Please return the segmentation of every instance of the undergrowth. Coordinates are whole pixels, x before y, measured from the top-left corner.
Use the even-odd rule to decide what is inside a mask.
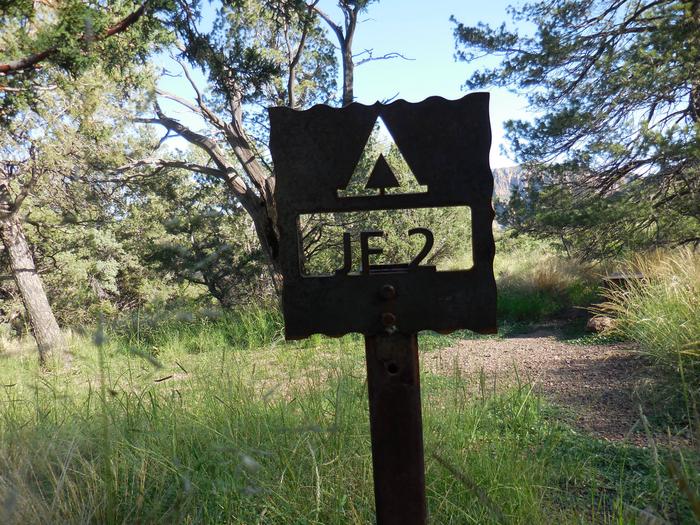
[[[569,314],[573,308],[589,306],[597,297],[599,279],[591,268],[565,257],[553,250],[549,244],[522,236],[516,238],[504,233],[498,240],[494,267],[498,288],[498,319],[514,322],[537,322],[562,314]]]

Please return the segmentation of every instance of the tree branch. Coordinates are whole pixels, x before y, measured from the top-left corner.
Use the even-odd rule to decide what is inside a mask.
[[[252,209],[258,204],[260,199],[248,186],[243,179],[236,171],[233,165],[229,162],[225,153],[214,140],[204,135],[194,132],[176,120],[165,115],[156,103],[155,110],[158,118],[135,118],[134,122],[160,125],[174,132],[192,144],[206,152],[217,167],[216,172],[212,174],[225,181],[234,192],[246,209]]]
[[[0,73],[9,74],[18,72],[34,68],[52,55],[57,52],[58,48],[54,46],[47,49],[29,56],[8,63],[0,64]],[[146,0],[140,7],[112,26],[107,29],[103,34],[92,38],[95,40],[102,40],[125,31],[142,17],[146,10],[148,0]],[[88,36],[84,34],[78,38],[82,41],[87,41]]]
[[[289,106],[294,108],[296,104],[294,93],[295,82],[295,70],[301,58],[305,45],[309,30],[311,25],[312,13],[319,0],[317,0],[308,7],[308,13],[304,20],[302,33],[299,44],[295,53],[293,55],[286,28],[285,31],[285,40],[288,51],[288,55],[292,58],[289,62],[288,87],[288,96]]]
[[[390,52],[378,57],[373,56],[373,49],[365,49],[365,50],[353,56],[353,58],[362,56],[367,54],[367,57],[355,62],[355,66],[357,67],[372,61],[387,60],[396,58],[400,58],[407,61],[414,61],[415,59],[410,58],[406,57],[402,54],[397,52]]]
[[[22,186],[20,191],[11,206],[11,214],[17,214],[23,202],[35,186],[42,174],[42,171],[37,168],[36,161],[36,150],[35,145],[30,145],[31,171],[31,175],[29,180]]]
[[[330,16],[318,7],[317,7],[315,3],[309,6],[326,22],[331,29],[336,35],[338,39],[341,44],[345,41],[343,30],[340,25],[336,24]]]
[[[222,179],[226,179],[226,174],[218,169],[190,162],[183,161],[169,160],[158,158],[152,159],[141,159],[121,166],[115,169],[113,173],[122,173],[142,167],[146,167],[163,169],[165,168],[182,169],[208,175]],[[111,182],[108,180],[101,180],[101,182]],[[116,179],[111,181],[118,182]]]
[[[232,168],[225,154],[214,140],[206,136],[193,131],[175,119],[167,116],[163,113],[161,108],[156,104],[155,109],[158,118],[137,118],[133,120],[136,122],[160,125],[176,133],[189,142],[195,145],[207,153],[220,170],[227,172]]]

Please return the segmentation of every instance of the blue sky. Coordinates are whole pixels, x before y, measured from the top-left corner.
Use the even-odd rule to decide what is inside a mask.
[[[474,0],[383,0],[371,5],[367,13],[362,16],[355,35],[354,52],[359,53],[366,49],[373,49],[375,57],[391,52],[399,52],[411,60],[394,59],[366,63],[355,69],[355,100],[368,104],[396,97],[416,102],[435,95],[451,99],[459,98],[466,93],[462,86],[470,74],[478,65],[455,61],[454,25],[450,20],[451,14],[464,24],[475,25],[480,21],[496,25],[509,21],[505,8],[510,2],[503,0],[478,1]],[[529,118],[525,100],[503,89],[491,89],[491,117],[493,137],[491,164],[493,168],[512,166],[515,162],[500,151],[507,146],[503,136],[503,121],[512,118]],[[161,86],[184,96],[191,96],[181,81],[167,77],[162,79]],[[319,6],[336,20],[341,21],[342,15],[335,0],[321,0]],[[185,120],[189,118],[171,104],[167,104],[168,111]],[[168,64],[169,69],[175,73],[176,67]],[[330,35],[334,43],[336,36]]]
[[[467,25],[476,25],[479,21],[497,25],[509,20],[505,8],[512,2],[501,0],[478,1],[472,0],[383,0],[370,6],[357,29],[353,52],[358,53],[365,49],[373,49],[376,57],[394,50],[413,60],[408,61],[399,59],[371,62],[358,67],[355,72],[355,95],[358,102],[369,103],[396,97],[415,102],[437,95],[452,99],[459,98],[466,93],[462,86],[470,74],[478,65],[455,61],[454,23],[450,22],[450,15]],[[528,118],[525,100],[507,91],[491,89],[491,115],[493,138],[491,162],[493,168],[511,166],[515,163],[501,153],[501,146],[507,146],[503,137],[503,122],[511,118]],[[343,20],[335,0],[322,0],[318,5],[337,20]]]

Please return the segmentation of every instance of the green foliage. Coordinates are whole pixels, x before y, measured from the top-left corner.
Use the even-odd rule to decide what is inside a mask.
[[[524,187],[514,190],[507,204],[499,206],[498,221],[512,229],[516,233],[554,242],[570,255],[585,261],[597,261],[624,256],[652,246],[677,245],[694,239],[697,233],[697,220],[672,206],[659,209],[655,200],[656,191],[652,186],[654,181],[639,181],[628,184],[625,188],[606,195],[578,190],[569,185],[553,183],[552,179],[545,180],[540,176],[531,174]]]
[[[114,182],[111,171],[125,162],[129,155],[142,156],[149,152],[154,138],[147,133],[136,134],[126,111],[138,109],[138,104],[123,96],[121,89],[99,69],[94,69],[66,88],[58,88],[44,94],[41,103],[23,114],[24,119],[13,119],[0,130],[0,149],[3,173],[9,173],[9,193],[14,197],[27,194],[20,211],[27,237],[33,249],[33,257],[59,321],[74,326],[92,322],[101,314],[109,315],[144,304],[170,286],[170,292],[177,291],[169,277],[143,268],[144,249],[151,247],[144,241],[157,235],[157,228],[151,223],[138,223],[138,217],[130,213],[134,194],[127,186]],[[6,322],[22,309],[12,282],[2,282],[8,302],[3,302],[3,317]],[[10,273],[6,260],[0,259],[4,273]]]
[[[224,187],[220,180],[200,175],[194,177],[183,171],[171,171],[164,177],[157,177],[141,185],[130,193],[127,211],[129,230],[124,233],[126,239],[139,239],[130,245],[143,264],[148,265],[158,274],[171,275],[176,282],[201,285],[225,308],[252,302],[260,303],[274,294],[269,277],[267,263],[259,247],[250,218]],[[144,236],[148,236],[148,243],[143,246]]]
[[[10,71],[2,79],[0,93],[0,121],[5,122],[19,112],[41,105],[44,92],[58,85],[66,87],[87,71],[98,66],[110,74],[114,73],[126,87],[139,86],[143,81],[137,66],[143,63],[155,48],[172,40],[163,26],[163,20],[154,14],[165,15],[173,8],[171,0],[150,1],[146,9],[141,10],[142,2],[130,0],[102,3],[80,0],[63,0],[59,2],[39,2],[9,1],[0,21],[0,46],[3,50],[2,62],[27,61],[26,65]],[[137,15],[132,22],[128,17]],[[125,28],[117,30],[123,22]]]
[[[198,26],[199,18],[195,10],[182,10],[174,18],[173,27],[181,37],[184,44],[181,53],[183,57],[206,72],[211,83],[212,92],[220,108],[226,110],[230,101],[239,97],[246,102],[267,105],[286,105],[290,103],[288,79],[292,58],[287,54],[304,40],[305,45],[292,76],[296,95],[294,107],[307,107],[315,103],[328,102],[334,97],[337,67],[333,46],[304,2],[283,0],[241,0],[222,3],[211,31],[203,31]]]
[[[605,295],[606,301],[598,307],[600,311],[617,319],[616,331],[629,339],[639,343],[641,351],[650,358],[661,369],[671,373],[673,385],[677,388],[679,384],[685,393],[691,395],[693,404],[699,402],[696,396],[700,383],[700,256],[691,250],[681,250],[677,252],[635,258],[629,268],[633,274],[640,273],[644,278],[631,281],[623,287],[610,289]]]
[[[604,255],[622,245],[652,245],[697,242],[700,232],[700,66],[700,8],[696,2],[675,0],[653,1],[590,1],[559,0],[531,2],[509,10],[514,20],[530,22],[536,30],[527,34],[481,24],[472,28],[458,23],[455,32],[461,59],[470,61],[484,55],[497,55],[503,58],[497,67],[476,72],[467,82],[469,89],[494,85],[514,88],[526,94],[532,109],[540,114],[533,122],[513,121],[506,123],[507,133],[516,156],[535,180],[535,189],[540,195],[525,218],[525,231],[542,231],[541,235],[557,236],[560,226],[574,249],[586,255]]]

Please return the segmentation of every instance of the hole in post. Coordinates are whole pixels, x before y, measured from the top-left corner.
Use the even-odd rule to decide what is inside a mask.
[[[399,370],[399,366],[395,363],[394,362],[391,362],[387,363],[386,368],[387,371],[390,375],[394,375],[398,374]]]

